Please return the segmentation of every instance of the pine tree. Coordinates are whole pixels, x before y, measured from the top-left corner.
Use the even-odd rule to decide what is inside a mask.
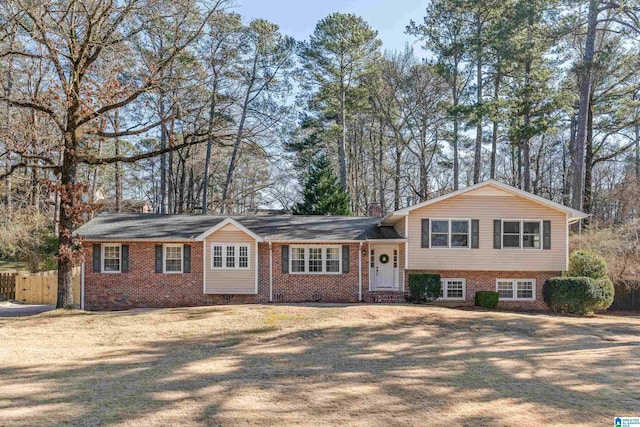
[[[295,205],[294,210],[294,214],[299,215],[350,215],[349,204],[349,198],[346,192],[342,188],[338,179],[331,165],[324,154],[320,154],[313,162],[306,177],[302,194],[303,200]]]

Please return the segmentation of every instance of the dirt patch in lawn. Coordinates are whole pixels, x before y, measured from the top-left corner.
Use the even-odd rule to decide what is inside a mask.
[[[603,316],[590,319],[523,314],[467,311],[427,306],[388,305],[253,305],[137,311],[80,315],[52,312],[30,318],[0,319],[0,425],[236,425],[240,424],[449,425],[607,425],[618,415],[640,415],[640,319]]]

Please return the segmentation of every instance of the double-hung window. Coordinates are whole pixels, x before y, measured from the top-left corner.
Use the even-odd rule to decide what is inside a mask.
[[[291,273],[305,274],[340,274],[342,266],[341,261],[341,246],[290,246],[290,269]]]
[[[466,297],[466,279],[442,279],[441,298],[445,300],[464,300]]]
[[[541,249],[541,244],[542,228],[541,221],[518,221],[504,220],[502,228],[502,248],[525,249]]]
[[[164,246],[164,273],[183,273],[183,245],[179,244],[168,244]]]
[[[102,272],[107,273],[121,273],[121,246],[118,244],[103,244],[102,247],[103,256],[102,259]]]
[[[535,290],[536,282],[532,279],[497,279],[496,284],[496,290],[499,295],[499,299],[504,300],[535,300]]]
[[[430,240],[431,238],[431,248],[469,248],[470,220],[440,220],[436,219],[431,221]]]
[[[249,269],[249,260],[250,246],[241,244],[231,244],[211,243],[211,263],[212,269]]]

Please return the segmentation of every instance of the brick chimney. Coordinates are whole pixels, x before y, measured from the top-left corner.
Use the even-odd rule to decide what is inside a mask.
[[[378,202],[371,202],[368,206],[368,216],[371,217],[382,217],[383,215],[382,207],[380,203]]]

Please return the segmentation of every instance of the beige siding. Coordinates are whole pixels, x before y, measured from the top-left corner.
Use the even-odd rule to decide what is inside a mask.
[[[446,270],[465,270],[488,271],[494,270],[507,271],[565,271],[567,261],[567,220],[565,214],[538,203],[503,192],[488,191],[484,188],[482,193],[471,192],[414,210],[409,213],[408,270],[427,270],[431,269]],[[421,222],[422,218],[437,219],[480,219],[480,249],[439,249],[421,248]],[[532,220],[551,220],[551,250],[533,249],[493,249],[493,219]]]
[[[255,239],[233,225],[230,224],[206,237],[205,244],[204,258],[205,266],[205,279],[204,294],[256,294],[257,245]],[[223,269],[212,269],[211,250],[212,243],[227,244],[248,244],[250,248],[249,251],[249,269],[245,270]]]
[[[404,237],[405,235],[405,221],[404,219],[394,224],[394,228],[398,234]]]

